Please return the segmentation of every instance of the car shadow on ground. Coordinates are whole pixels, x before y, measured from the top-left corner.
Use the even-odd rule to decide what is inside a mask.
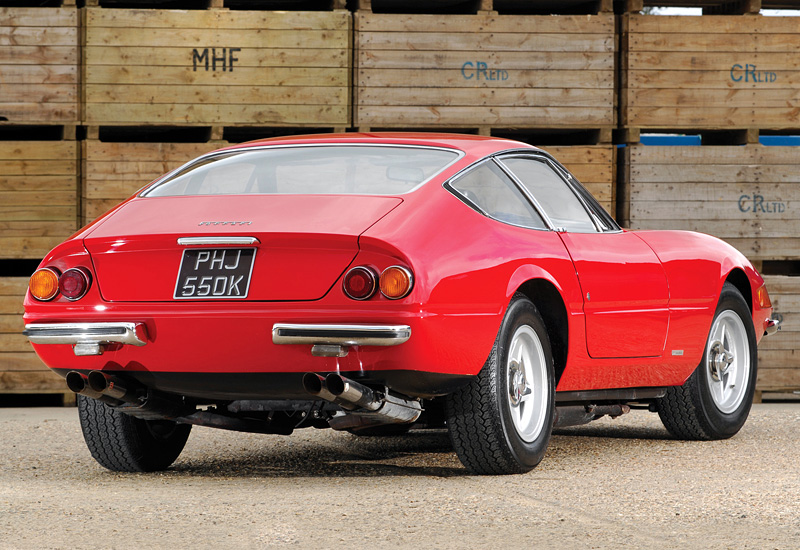
[[[234,457],[208,452],[181,457],[169,471],[173,475],[235,478],[250,477],[387,477],[400,476],[459,477],[471,475],[460,463],[453,449],[446,430],[425,430],[394,437],[358,437],[347,434],[337,434],[319,443],[294,442],[291,437],[267,440],[262,444],[244,446]],[[552,443],[548,452],[551,456],[565,451],[561,445],[571,439],[593,438],[662,441],[677,441],[662,428],[632,426],[621,423],[617,425],[589,425],[553,430],[558,439]],[[614,447],[614,443],[608,442],[609,448]]]
[[[566,436],[623,439],[676,441],[676,438],[669,434],[665,428],[660,427],[656,428],[625,425],[623,420],[618,425],[598,424],[590,424],[572,427],[554,429],[553,435]]]
[[[181,457],[166,474],[234,478],[243,477],[380,477],[403,476],[451,477],[470,475],[459,463],[453,451],[447,432],[443,430],[432,431],[412,432],[398,437],[357,437],[344,433],[315,445],[296,444],[289,438],[260,445],[243,449],[234,457],[210,454]]]

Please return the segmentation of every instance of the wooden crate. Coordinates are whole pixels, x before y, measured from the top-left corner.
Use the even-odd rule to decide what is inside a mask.
[[[489,127],[548,128],[556,127],[611,128],[616,124],[614,85],[615,32],[614,15],[574,16],[414,15],[355,13],[355,125],[362,128],[395,128],[408,127],[441,128]]]
[[[350,125],[351,35],[351,15],[344,11],[320,12],[262,12],[215,10],[143,10],[86,8],[85,13],[84,83],[85,123],[91,125],[164,124],[249,125],[343,127]]]
[[[624,192],[629,208],[627,217],[631,228],[694,230],[718,236],[736,247],[752,260],[796,259],[800,254],[800,147],[767,147],[759,145],[735,146],[636,146],[626,147]]]
[[[225,145],[218,143],[109,143],[93,140],[84,142],[84,166],[82,180],[82,192],[83,222],[89,223],[130,196],[143,186],[167,172],[180,166],[198,156]]]
[[[621,123],[625,128],[692,128],[709,129],[752,128],[775,129],[800,128],[800,51],[797,47],[800,36],[800,19],[795,17],[723,16],[658,16],[633,14],[622,17],[621,46],[622,50]]]
[[[543,146],[542,148],[553,155],[560,162],[583,184],[612,216],[616,216],[616,146],[610,145],[597,145],[593,146]]]
[[[774,335],[764,338],[759,346],[759,371],[757,388],[762,391],[776,392],[786,392],[800,389],[800,277],[768,276],[765,279],[776,317],[782,321],[782,330]]]
[[[66,389],[63,379],[51,371],[38,359],[26,337],[22,335],[24,324],[22,316],[23,310],[23,300],[27,287],[28,279],[24,277],[0,277],[0,393],[60,393]]]
[[[74,124],[79,121],[79,51],[78,10],[74,8],[0,8],[0,116],[0,120],[16,123],[28,124],[33,123]]]
[[[0,141],[0,259],[38,259],[43,257],[49,250],[69,236],[77,229],[78,217],[78,188],[79,143],[74,141]]]

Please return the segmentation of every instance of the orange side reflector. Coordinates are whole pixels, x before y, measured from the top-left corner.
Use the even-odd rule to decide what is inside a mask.
[[[763,286],[759,287],[756,293],[757,302],[761,308],[768,308],[772,307],[771,301],[768,294],[767,290],[766,285],[761,285]]]

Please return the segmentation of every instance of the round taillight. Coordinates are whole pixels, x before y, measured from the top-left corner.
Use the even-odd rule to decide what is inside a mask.
[[[400,299],[408,295],[413,285],[413,276],[409,270],[400,266],[391,266],[383,271],[380,277],[380,289],[382,294],[386,297],[393,300]]]
[[[377,278],[374,272],[370,268],[360,266],[353,268],[346,273],[343,282],[343,289],[346,295],[351,298],[357,300],[366,300],[373,296],[377,288]]]
[[[59,290],[64,297],[73,301],[82,298],[86,293],[89,287],[89,276],[82,268],[72,268],[65,271],[59,279]]]
[[[29,289],[33,297],[41,301],[47,301],[51,300],[58,294],[59,288],[59,277],[58,272],[50,268],[40,268],[31,277],[29,281]]]

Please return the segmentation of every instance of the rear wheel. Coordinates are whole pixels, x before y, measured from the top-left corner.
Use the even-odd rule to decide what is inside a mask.
[[[446,405],[448,427],[453,445],[462,463],[472,472],[478,474],[502,474],[523,473],[532,469],[542,460],[552,432],[554,404],[554,378],[552,354],[546,328],[535,306],[524,296],[516,294],[508,309],[491,353],[480,373],[469,385],[448,396]]]
[[[667,430],[677,438],[690,440],[712,440],[728,438],[734,435],[741,429],[749,414],[756,382],[757,364],[757,354],[755,332],[747,304],[741,294],[733,285],[726,283],[723,287],[707,341],[704,354],[698,367],[683,386],[669,388],[666,396],[657,403],[658,413]]]
[[[166,469],[175,461],[183,449],[191,430],[191,425],[178,423],[168,420],[145,420],[133,417],[108,406],[97,400],[78,395],[78,407],[81,426],[86,443],[93,457],[98,463],[112,471],[133,472],[148,472]]]

